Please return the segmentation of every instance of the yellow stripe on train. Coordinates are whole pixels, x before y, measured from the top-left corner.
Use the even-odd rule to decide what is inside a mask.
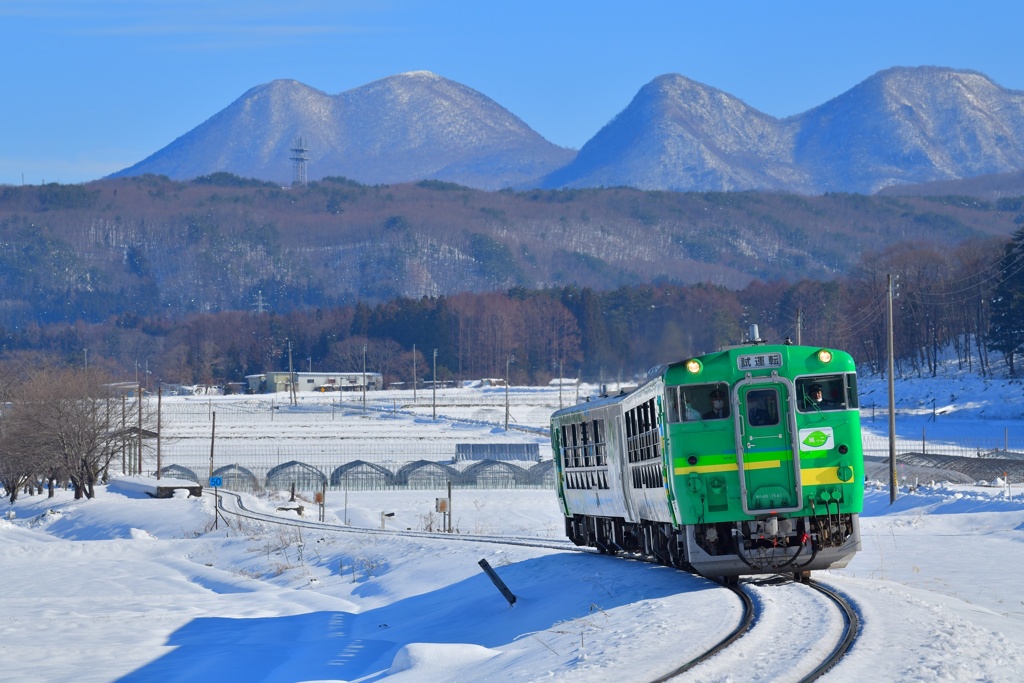
[[[839,469],[834,467],[810,468],[801,468],[801,482],[803,486],[814,485],[849,484],[839,478]]]
[[[841,480],[838,475],[838,469],[834,467],[825,467],[821,468],[801,468],[801,482],[803,486],[818,485],[832,485],[849,483]],[[702,474],[725,472],[738,472],[738,467],[735,463],[703,466],[680,467],[674,468],[674,475],[679,476],[693,473]],[[781,465],[781,461],[765,461],[745,464],[745,470],[755,470],[776,468]]]
[[[734,472],[738,471],[738,465],[735,463],[703,466],[680,467],[674,468],[674,475],[679,475],[695,473],[704,474],[718,472]],[[778,460],[772,461],[765,461],[745,463],[744,470],[754,470],[778,468],[782,463]]]

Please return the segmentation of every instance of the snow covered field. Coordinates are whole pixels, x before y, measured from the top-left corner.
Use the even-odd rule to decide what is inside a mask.
[[[330,523],[349,518],[350,530],[326,531],[264,525],[228,517],[214,528],[212,497],[154,499],[112,484],[90,501],[74,501],[69,495],[24,497],[0,508],[0,573],[4,589],[0,622],[0,679],[15,681],[535,681],[644,681],[670,670],[716,641],[735,624],[741,609],[734,596],[707,580],[666,568],[555,547],[547,549],[459,540],[448,536],[380,534],[382,512],[389,530],[438,528],[434,501],[443,491],[329,492],[326,516]],[[1016,575],[1024,560],[1024,484],[950,485],[928,482],[889,505],[889,490],[870,483],[862,525],[864,548],[847,569],[815,576],[853,599],[862,618],[862,635],[852,651],[824,681],[1018,681],[1024,668],[1024,590]],[[926,429],[933,439],[1024,435],[1021,384],[958,378],[901,382],[899,435],[913,441]],[[477,389],[462,402],[450,401],[433,421],[431,403],[391,413],[321,422],[322,438],[354,436],[357,423],[393,440],[547,440],[534,432],[504,432],[504,398]],[[727,652],[682,680],[704,681],[791,680],[791,658],[809,646],[801,636],[818,628],[812,606],[792,597],[794,587],[749,585],[776,634],[753,650]],[[453,522],[459,534],[562,538],[562,521],[552,492],[545,490],[458,490],[453,493]],[[278,418],[223,428],[238,442],[263,443],[284,424]],[[524,427],[541,425],[543,400],[522,397],[512,421]],[[511,608],[477,564],[485,558],[518,598]],[[294,512],[279,512],[287,498],[246,497],[246,506],[296,518]],[[862,379],[862,396],[885,395],[884,381]],[[885,436],[885,420],[865,420],[866,432]],[[306,503],[306,519],[316,519],[315,505]],[[933,400],[944,413],[932,422]]]

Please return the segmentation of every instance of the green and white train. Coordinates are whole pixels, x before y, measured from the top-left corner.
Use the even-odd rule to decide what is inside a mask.
[[[850,355],[839,350],[786,344],[770,345],[757,339],[756,325],[751,331],[753,342],[651,370],[646,382],[630,393],[604,397],[555,412],[551,419],[551,437],[557,476],[557,492],[566,520],[566,534],[576,545],[594,547],[605,553],[628,553],[652,557],[659,562],[731,581],[745,574],[790,573],[805,581],[812,570],[844,567],[860,548],[859,517],[863,504],[864,472],[855,366]]]

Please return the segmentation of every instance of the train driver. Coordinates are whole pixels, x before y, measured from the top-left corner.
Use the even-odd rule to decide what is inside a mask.
[[[808,387],[806,397],[806,409],[833,410],[843,406],[833,401],[823,399],[823,389],[821,384],[814,383]]]
[[[709,397],[711,404],[711,409],[702,415],[702,419],[721,419],[729,417],[729,408],[724,399],[724,397],[720,389],[715,389],[710,392]]]

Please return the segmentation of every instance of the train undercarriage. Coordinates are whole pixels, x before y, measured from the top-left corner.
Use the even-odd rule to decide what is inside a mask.
[[[577,515],[566,519],[566,534],[575,545],[597,548],[601,553],[638,555],[665,565],[695,572],[708,577],[733,577],[750,574],[791,573],[800,580],[806,580],[812,570],[843,567],[860,548],[858,515],[837,513],[833,514],[782,518],[773,516],[747,521],[677,526],[668,523],[643,520],[635,524],[620,518]]]

